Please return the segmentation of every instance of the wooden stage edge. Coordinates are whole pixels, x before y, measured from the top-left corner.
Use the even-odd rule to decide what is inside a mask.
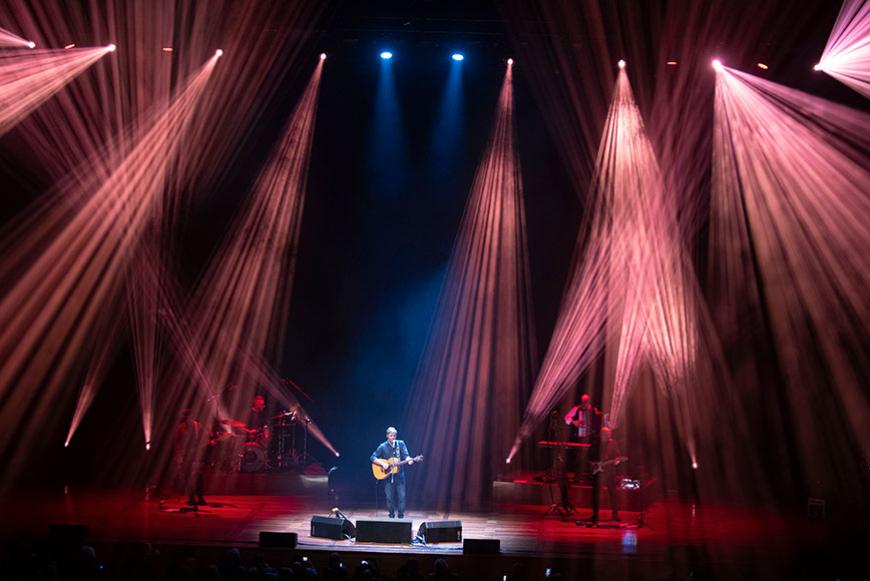
[[[730,506],[698,506],[682,501],[669,500],[654,503],[644,515],[643,527],[638,521],[641,514],[635,511],[620,511],[621,522],[603,522],[601,529],[577,525],[574,521],[590,517],[590,508],[582,509],[565,519],[546,513],[547,505],[506,504],[487,514],[418,511],[411,505],[407,514],[414,535],[423,521],[461,520],[465,539],[499,539],[502,555],[563,557],[573,559],[589,556],[619,558],[659,558],[686,547],[702,548],[713,559],[755,558],[760,550],[788,555],[818,541],[824,531],[817,522],[748,507]],[[85,524],[90,528],[89,540],[124,543],[145,541],[162,544],[257,547],[260,531],[297,533],[299,550],[449,555],[462,553],[461,543],[405,544],[356,543],[347,539],[339,541],[310,536],[311,516],[329,516],[329,506],[305,496],[208,495],[209,504],[192,512],[178,496],[160,501],[133,490],[115,490],[103,492],[23,493],[0,498],[0,536],[6,539],[46,539],[49,524]],[[387,517],[383,509],[340,507],[352,522],[360,518]],[[609,510],[602,510],[602,517],[610,517]]]

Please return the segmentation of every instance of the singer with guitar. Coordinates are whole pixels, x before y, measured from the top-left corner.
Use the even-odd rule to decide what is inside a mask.
[[[379,445],[370,457],[374,474],[377,479],[385,481],[385,494],[390,518],[395,518],[397,512],[399,518],[404,518],[406,502],[406,494],[404,466],[409,466],[422,460],[422,456],[411,457],[404,441],[397,439],[397,430],[393,426],[386,429],[387,440]]]

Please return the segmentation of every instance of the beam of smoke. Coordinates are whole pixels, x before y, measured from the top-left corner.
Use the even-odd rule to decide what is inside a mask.
[[[589,233],[581,231],[578,248],[586,253],[577,263],[563,301],[553,337],[512,450],[511,456],[571,387],[607,344],[618,345],[614,383],[610,390],[610,422],[618,426],[635,370],[645,360],[652,365],[663,387],[672,388],[679,385],[691,370],[695,348],[693,276],[681,243],[671,198],[666,195],[663,179],[626,74],[622,69],[617,79],[614,94],[597,157]]]
[[[6,240],[15,240],[10,259],[0,267],[0,278],[16,278],[28,258],[42,251],[32,231],[62,233],[69,215],[88,203],[87,193],[99,188],[137,147],[155,114],[166,109],[178,79],[187,78],[200,64],[202,55],[224,48],[224,63],[210,79],[210,91],[201,95],[193,119],[185,121],[185,130],[176,134],[176,154],[163,171],[166,192],[151,203],[142,245],[160,248],[160,257],[153,256],[153,249],[138,248],[133,261],[157,260],[157,264],[136,264],[129,269],[132,276],[127,295],[145,440],[151,439],[155,382],[172,355],[166,353],[154,313],[183,312],[165,304],[167,293],[155,292],[155,285],[173,286],[171,268],[176,252],[177,225],[181,223],[189,196],[180,195],[193,180],[216,182],[231,156],[296,62],[323,4],[306,2],[255,3],[226,0],[195,4],[166,0],[131,4],[122,0],[86,5],[64,3],[53,0],[11,0],[0,18],[3,27],[28,32],[44,46],[63,46],[80,39],[120,45],[116,56],[81,76],[15,127],[25,154],[30,153],[56,184],[28,210]],[[202,368],[194,385],[214,389]],[[169,334],[175,344],[190,345],[191,338]]]
[[[0,54],[0,136],[6,133],[37,107],[51,97],[103,56],[113,51],[113,46],[85,48],[67,50],[38,50]]]
[[[870,276],[870,259],[864,249],[870,247],[870,158],[870,116],[732,69],[724,68],[717,75],[711,239],[714,284],[722,288],[715,311],[724,337],[741,338],[749,315],[763,318],[761,325],[770,327],[770,342],[778,358],[786,389],[783,414],[792,420],[805,482],[818,482],[836,474],[836,486],[842,489],[854,484],[856,466],[844,451],[851,449],[851,442],[866,442],[870,436],[870,402],[867,389],[870,364],[867,352],[870,305],[866,299]]]
[[[30,41],[19,36],[7,30],[0,28],[0,47],[20,47],[32,48],[36,45]]]
[[[151,207],[163,192],[167,160],[177,152],[179,134],[190,117],[217,61],[214,57],[189,82],[186,89],[176,98],[169,109],[155,119],[152,127],[106,181],[88,196],[78,193],[73,196],[87,198],[87,202],[73,209],[67,223],[29,232],[31,239],[21,243],[30,252],[17,256],[25,266],[6,270],[16,275],[5,283],[9,289],[0,301],[0,351],[3,361],[0,365],[0,442],[8,443],[10,434],[20,429],[19,435],[26,440],[36,434],[36,427],[44,421],[55,398],[59,396],[67,376],[77,364],[84,344],[101,319],[118,315],[103,310],[120,291],[133,253],[151,214]],[[26,426],[22,426],[22,410],[34,410]]]
[[[870,0],[845,0],[842,6],[818,64],[815,68],[822,71],[850,87],[870,99]]]
[[[266,388],[276,400],[310,418],[291,394],[277,389],[277,376],[267,365],[280,353],[291,292],[304,201],[307,172],[314,129],[323,61],[319,62],[289,120],[279,143],[257,180],[240,216],[200,282],[195,296],[181,317],[175,306],[169,306],[166,316],[174,343],[185,347],[178,352],[176,373],[167,378],[168,385],[161,400],[168,409],[192,409],[195,417],[208,424],[227,417],[240,418],[259,385]],[[310,434],[334,454],[338,454],[315,423],[309,423]],[[166,435],[171,430],[175,418],[168,413],[154,430]],[[169,458],[165,456],[155,469],[164,471]],[[222,402],[222,396],[230,396],[230,401]],[[190,390],[191,383],[201,389]]]
[[[113,356],[118,346],[118,337],[125,321],[124,317],[113,317],[107,320],[103,320],[92,341],[93,353],[76,404],[64,444],[64,447],[68,447],[98,391]]]
[[[611,319],[621,322],[616,375],[610,405],[611,422],[616,426],[621,418],[632,374],[642,356],[650,358],[661,384],[670,388],[679,384],[690,371],[695,354],[693,310],[688,289],[692,279],[680,240],[675,208],[669,203],[659,165],[647,135],[640,112],[635,103],[624,69],[619,76],[614,102],[617,132],[611,145],[615,150],[604,157],[613,160],[613,168],[605,167],[601,171],[612,173],[614,212],[610,279]]]
[[[521,416],[525,390],[533,372],[533,356],[530,284],[520,167],[514,139],[512,67],[508,67],[502,87],[489,143],[475,177],[441,293],[433,330],[421,362],[406,424],[421,449],[431,455],[421,468],[422,494],[426,501],[450,509],[484,506],[489,499],[492,478],[507,453]]]

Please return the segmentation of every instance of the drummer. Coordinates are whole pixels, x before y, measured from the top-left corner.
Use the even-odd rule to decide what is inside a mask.
[[[293,405],[287,410],[283,410],[273,417],[272,420],[274,426],[288,426],[296,424],[296,423],[299,418],[299,410],[298,405]]]
[[[244,422],[239,421],[233,422],[233,426],[242,429],[246,432],[248,441],[261,441],[265,443],[269,438],[269,417],[266,411],[266,399],[264,394],[260,393],[255,393],[253,400],[252,405]]]

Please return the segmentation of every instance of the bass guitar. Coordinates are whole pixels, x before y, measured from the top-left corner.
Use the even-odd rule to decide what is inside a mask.
[[[404,460],[400,460],[396,458],[392,458],[386,459],[388,466],[384,467],[376,462],[372,462],[372,470],[374,477],[378,480],[383,480],[394,474],[397,474],[400,466],[414,462],[423,462],[423,455],[419,455],[412,458],[410,457]]]
[[[608,466],[614,466],[622,463],[628,460],[628,456],[619,456],[608,460],[597,462],[590,462],[590,467],[591,465],[593,475],[600,473]]]

